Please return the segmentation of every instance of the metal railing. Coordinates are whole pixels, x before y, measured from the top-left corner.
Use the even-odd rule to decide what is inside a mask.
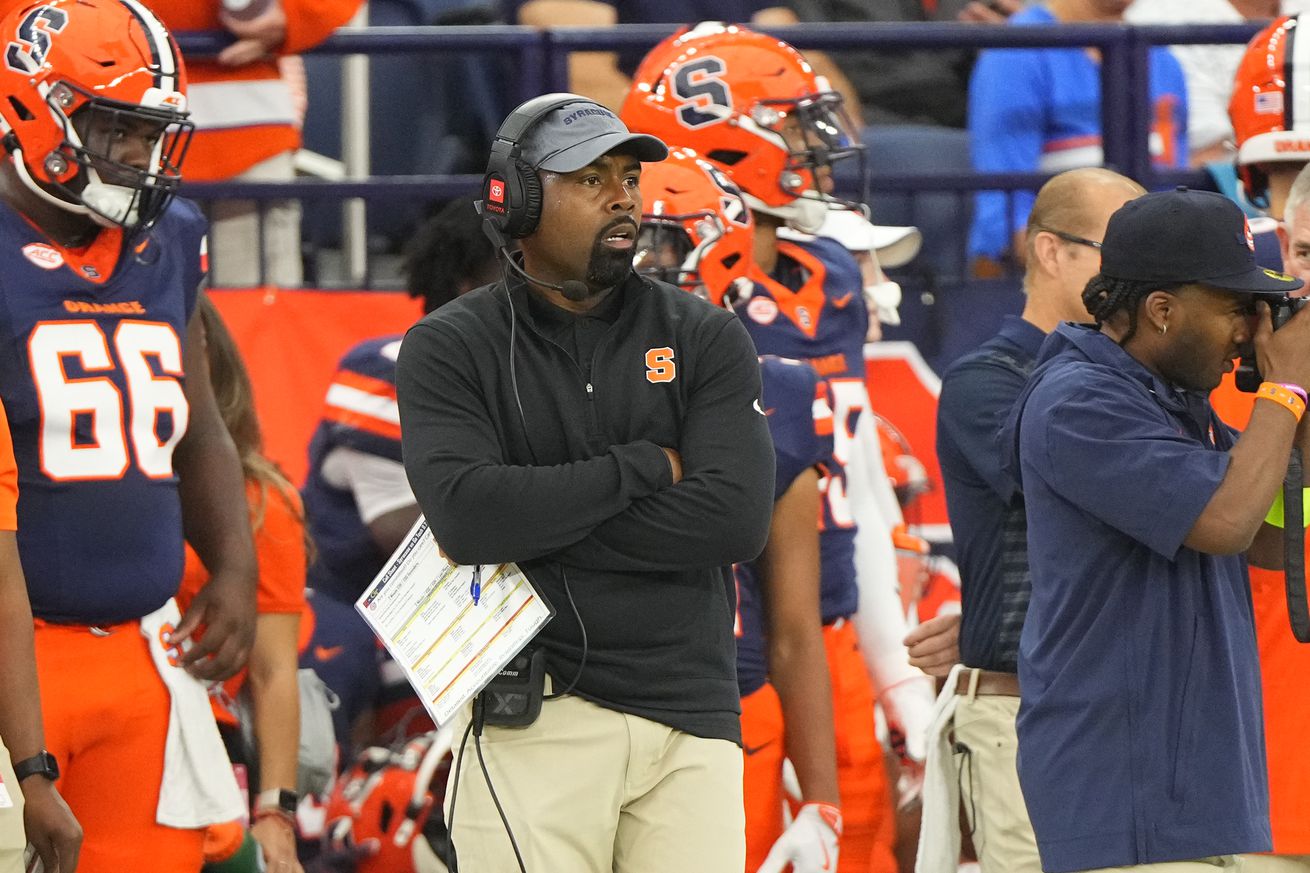
[[[1134,26],[1119,24],[1048,25],[1016,27],[961,24],[898,24],[842,23],[804,24],[767,30],[802,50],[959,48],[1090,47],[1101,54],[1103,152],[1105,164],[1151,188],[1177,184],[1204,185],[1201,171],[1154,168],[1150,154],[1149,50],[1155,45],[1244,44],[1262,25],[1257,22],[1230,25]],[[674,30],[675,25],[627,25],[610,28],[562,28],[539,30],[523,26],[492,25],[472,27],[385,27],[341,29],[314,50],[313,54],[382,56],[409,53],[482,53],[492,57],[514,57],[517,97],[524,99],[548,91],[567,90],[567,64],[570,53],[651,47]],[[478,175],[367,176],[343,181],[300,181],[284,183],[224,183],[186,184],[186,195],[204,201],[233,197],[262,201],[290,198],[316,203],[357,198],[370,203],[413,198],[443,199],[473,192],[481,180]],[[960,196],[979,190],[1036,190],[1050,175],[1040,173],[909,173],[894,167],[871,167],[872,194],[952,192]],[[209,33],[180,33],[177,38],[185,54],[192,57],[213,56],[228,40]],[[358,287],[372,287],[375,278],[367,268],[349,279]],[[367,120],[343,118],[343,128],[357,130]]]

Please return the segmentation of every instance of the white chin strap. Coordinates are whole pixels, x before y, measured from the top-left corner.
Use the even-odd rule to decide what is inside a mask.
[[[781,206],[771,206],[753,195],[743,191],[744,198],[752,210],[783,219],[789,227],[802,233],[815,234],[822,226],[827,216],[830,207],[829,203],[812,192],[806,192],[788,204]]]
[[[14,149],[11,158],[20,180],[34,193],[44,201],[75,214],[88,216],[96,223],[106,228],[135,226],[138,216],[136,192],[130,188],[103,183],[94,168],[88,166],[84,168],[88,180],[81,194],[81,203],[67,200],[53,194],[33,179],[26,165],[22,149]]]

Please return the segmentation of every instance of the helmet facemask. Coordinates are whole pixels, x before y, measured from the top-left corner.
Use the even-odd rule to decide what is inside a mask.
[[[868,178],[866,151],[844,110],[842,97],[835,92],[827,91],[798,98],[761,100],[751,109],[750,118],[759,129],[773,134],[787,151],[788,159],[778,181],[781,188],[796,199],[782,206],[772,206],[744,191],[751,209],[785,219],[792,228],[805,233],[814,233],[820,228],[830,208],[861,209],[858,202],[840,198],[822,189],[833,184],[836,164],[841,160],[857,160],[860,194],[866,193]]]
[[[736,302],[749,296],[750,283],[745,277],[746,264],[739,263],[745,257],[732,246],[718,246],[728,233],[722,217],[708,210],[681,215],[643,214],[634,259],[634,271],[681,288],[713,304],[731,308]],[[732,279],[724,278],[735,273],[742,274]]]
[[[24,154],[20,142],[14,150],[15,164],[21,179],[44,200],[72,212],[88,216],[103,227],[121,227],[132,235],[148,231],[168,206],[181,180],[179,169],[195,126],[181,109],[182,95],[149,89],[142,102],[156,105],[125,103],[96,96],[71,83],[60,80],[44,93],[47,107],[64,132],[61,146],[43,156]],[[116,158],[116,142],[121,135],[145,138],[153,144],[144,168]],[[39,162],[39,178],[32,178]]]

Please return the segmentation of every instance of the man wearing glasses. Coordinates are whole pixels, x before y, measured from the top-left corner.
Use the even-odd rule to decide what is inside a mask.
[[[1069,171],[1051,179],[1039,190],[1026,228],[1025,306],[1021,316],[1008,316],[997,335],[954,364],[944,376],[939,403],[937,445],[962,581],[962,610],[957,653],[952,645],[938,646],[931,656],[932,639],[909,649],[915,664],[943,676],[957,657],[964,666],[944,693],[958,695],[954,717],[955,759],[969,825],[983,873],[1041,873],[1037,848],[1017,779],[1015,718],[1019,707],[1018,644],[1030,591],[1024,502],[1017,483],[1003,472],[999,433],[1031,373],[1042,341],[1062,321],[1088,321],[1081,294],[1089,279],[1100,271],[1100,241],[1111,214],[1126,202],[1146,192],[1136,183],[1109,170],[1092,168]],[[955,631],[947,628],[937,642]]]

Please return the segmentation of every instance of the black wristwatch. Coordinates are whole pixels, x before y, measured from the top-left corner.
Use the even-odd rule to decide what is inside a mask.
[[[49,752],[43,749],[36,755],[13,764],[13,768],[17,781],[21,782],[29,777],[36,775],[42,776],[53,782],[59,778],[59,769],[56,758]]]

